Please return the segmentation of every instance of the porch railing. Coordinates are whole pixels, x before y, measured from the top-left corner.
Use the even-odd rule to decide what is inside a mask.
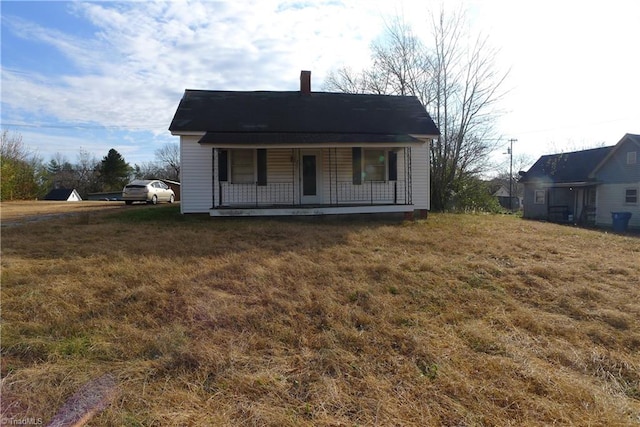
[[[253,183],[241,184],[234,184],[226,182],[219,182],[217,206],[226,207],[245,207],[277,205],[288,206],[300,205],[299,186],[292,182],[269,183],[263,187]],[[406,183],[402,181],[366,181],[356,186],[350,181],[334,181],[325,191],[322,205],[373,204],[407,204],[409,200]]]
[[[355,185],[350,181],[339,181],[337,184],[337,203],[342,204],[349,203],[360,204],[364,203],[369,204],[406,204],[405,189],[404,181],[365,181],[361,184]]]
[[[278,183],[270,183],[263,186],[252,183],[244,184],[233,184],[225,182],[220,184],[219,192],[220,196],[220,206],[244,206],[289,205],[295,205],[294,185],[292,182]]]

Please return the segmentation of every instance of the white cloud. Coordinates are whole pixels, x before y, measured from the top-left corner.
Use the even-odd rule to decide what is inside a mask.
[[[51,46],[71,60],[73,64],[86,72],[96,69],[96,65],[100,63],[99,46],[95,41],[76,37],[56,29],[42,27],[19,17],[13,17],[10,19],[3,19],[3,24],[17,36],[24,39],[35,41]]]
[[[170,138],[166,131],[184,89],[259,90],[297,90],[300,69],[312,69],[313,88],[319,91],[329,69],[345,64],[357,70],[369,64],[371,40],[381,33],[385,20],[401,13],[419,35],[428,35],[428,8],[437,9],[441,1],[335,0],[301,1],[256,0],[226,1],[166,1],[69,3],[72,14],[92,24],[94,37],[78,36],[71,27],[63,32],[20,19],[12,19],[6,30],[50,46],[69,60],[70,68],[54,76],[31,70],[2,70],[2,122],[94,126],[114,130],[150,132],[139,147],[126,148],[133,143],[123,140],[121,148],[133,156],[145,156],[145,145]],[[630,129],[640,116],[636,100],[640,97],[637,73],[639,67],[637,24],[640,20],[640,2],[617,0],[595,6],[576,1],[523,3],[503,0],[445,2],[449,9],[468,5],[475,29],[489,34],[493,45],[501,49],[500,65],[513,68],[507,85],[513,88],[503,104],[510,112],[500,122],[505,136],[519,138],[519,149],[525,147],[538,155],[540,148],[551,141],[590,139],[615,143],[625,130],[640,133],[640,128]],[[56,138],[50,145],[66,143]]]
[[[11,111],[28,112],[43,117],[51,116],[63,122],[100,124],[109,127],[143,127],[155,132],[165,132],[181,94],[185,88],[240,90],[272,89],[277,90],[296,90],[299,69],[313,69],[315,86],[319,88],[326,72],[336,64],[366,60],[368,56],[368,40],[379,30],[377,25],[355,19],[359,12],[356,6],[344,6],[334,2],[312,2],[307,6],[291,2],[256,1],[252,2],[173,2],[87,3],[75,4],[75,13],[86,17],[96,28],[96,39],[87,40],[22,21],[13,27],[16,32],[52,46],[81,67],[82,73],[63,73],[57,76],[3,72],[3,102]],[[353,31],[361,36],[355,37],[346,34]]]

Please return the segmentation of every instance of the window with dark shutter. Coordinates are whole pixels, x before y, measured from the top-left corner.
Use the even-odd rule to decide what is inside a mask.
[[[352,159],[353,181],[353,185],[358,185],[362,184],[362,149],[359,147],[352,147]]]
[[[368,148],[363,150],[364,166],[364,171],[363,176],[365,181],[370,181],[381,182],[386,180],[386,154],[384,149],[372,149]]]
[[[397,152],[393,151],[389,151],[388,156],[389,167],[388,172],[388,180],[391,181],[397,181]]]
[[[262,186],[267,186],[267,154],[266,149],[257,149],[257,185]]]
[[[235,149],[230,152],[231,158],[230,157],[231,173],[231,182],[234,184],[255,184],[256,181],[255,176],[255,150],[249,149]]]
[[[218,150],[218,179],[220,182],[224,182],[228,181],[228,150]]]

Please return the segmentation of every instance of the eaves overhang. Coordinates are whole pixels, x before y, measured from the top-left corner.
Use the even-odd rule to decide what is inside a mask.
[[[291,132],[207,132],[197,143],[224,148],[243,147],[270,147],[274,148],[319,147],[336,147],[353,146],[382,145],[402,147],[421,146],[430,139],[430,135],[388,134],[353,133],[313,133]]]

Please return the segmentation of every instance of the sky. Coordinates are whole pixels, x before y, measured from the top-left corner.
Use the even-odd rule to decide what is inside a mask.
[[[171,136],[168,127],[185,89],[233,90],[298,90],[300,70],[312,70],[312,91],[322,90],[329,71],[346,65],[357,71],[370,65],[370,44],[384,32],[384,24],[400,14],[428,46],[429,10],[466,10],[470,34],[484,34],[497,53],[496,70],[507,73],[496,129],[499,145],[492,157],[500,168],[508,167],[507,140],[516,139],[512,151],[518,167],[528,168],[540,155],[616,144],[626,133],[640,133],[640,0],[579,1],[448,0],[266,0],[82,2],[0,1],[1,26],[1,128],[21,135],[26,148],[46,161],[57,155],[75,163],[81,149],[100,159],[113,147],[131,164],[154,161],[154,151],[168,143],[178,143],[180,138]]]

